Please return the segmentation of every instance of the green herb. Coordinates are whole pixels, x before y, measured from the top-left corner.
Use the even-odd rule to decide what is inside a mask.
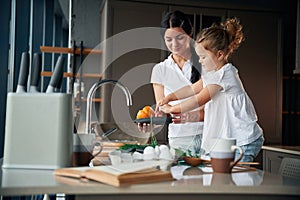
[[[181,157],[186,156],[186,152],[185,152],[180,149],[175,148],[175,155],[179,157]]]
[[[192,151],[188,149],[187,151],[184,151],[180,149],[175,149],[175,154],[180,157],[181,157],[185,156],[198,158],[199,156],[197,153],[193,152]]]
[[[124,144],[123,146],[119,147],[119,150],[130,150],[128,151],[133,152],[137,150],[143,150],[148,146],[152,146],[153,148],[158,145],[158,143],[153,130],[153,119],[151,114],[150,119],[151,135],[151,142],[152,143],[143,145],[135,144]]]
[[[143,149],[147,147],[148,146],[152,146],[154,145],[145,144],[147,145],[132,144],[125,144],[122,146],[118,148],[121,150],[136,149]]]
[[[158,142],[157,144],[157,140],[154,134],[153,127],[153,118],[151,114],[150,118],[150,122],[151,132],[151,140],[152,140],[151,142],[152,146],[155,146],[153,147],[157,146]]]

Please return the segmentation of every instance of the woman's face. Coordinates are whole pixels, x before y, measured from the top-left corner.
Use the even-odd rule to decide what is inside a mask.
[[[190,37],[184,32],[182,28],[177,27],[175,28],[170,28],[166,30],[164,37],[165,42],[168,49],[174,54],[176,54],[182,56],[186,55],[186,52],[190,50]]]
[[[201,43],[200,44],[196,44],[195,49],[196,52],[199,57],[199,61],[201,64],[203,70],[207,72],[214,70],[216,70],[219,65],[220,64],[216,55],[210,51],[206,50]]]

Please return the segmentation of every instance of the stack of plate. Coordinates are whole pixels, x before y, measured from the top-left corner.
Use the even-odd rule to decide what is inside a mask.
[[[113,140],[111,141],[104,141],[103,143],[103,147],[102,152],[93,159],[93,163],[95,166],[98,165],[110,165],[111,163],[109,159],[109,153],[117,149],[125,144],[135,144],[139,143],[137,141],[123,140]],[[94,152],[97,152],[97,149],[94,149]],[[95,148],[97,148],[96,146]]]

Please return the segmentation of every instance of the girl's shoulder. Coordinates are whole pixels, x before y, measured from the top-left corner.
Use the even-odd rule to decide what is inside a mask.
[[[221,80],[222,79],[227,79],[225,80],[232,78],[233,76],[234,78],[237,73],[238,75],[238,70],[233,64],[229,63],[228,63],[222,67],[222,68],[217,71],[216,72],[217,76],[219,76]]]
[[[230,63],[228,63],[223,66],[223,67],[216,71],[212,71],[202,76],[204,81],[207,83],[205,84],[220,84],[224,83],[224,84],[229,81],[234,79],[235,75],[236,74],[238,70]]]
[[[224,72],[229,71],[238,72],[238,70],[232,63],[228,63],[224,65],[220,70],[221,71],[226,71]]]

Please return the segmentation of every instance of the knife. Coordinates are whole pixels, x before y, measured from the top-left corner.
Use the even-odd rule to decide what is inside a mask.
[[[41,54],[39,53],[34,53],[32,66],[31,68],[31,72],[30,87],[29,89],[31,93],[35,93],[39,92],[38,89],[37,89],[40,77],[41,69]]]
[[[26,87],[28,78],[29,70],[29,53],[27,52],[23,52],[21,57],[20,68],[18,83],[16,91],[16,93],[25,93],[26,91]]]
[[[46,93],[53,93],[55,88],[58,86],[59,80],[61,77],[63,73],[64,62],[64,58],[61,54],[61,56],[59,56],[57,61],[55,67],[54,71],[50,80],[50,82],[47,88]]]
[[[63,79],[63,71],[60,75],[60,76],[54,90],[55,92],[59,92],[61,88]]]

